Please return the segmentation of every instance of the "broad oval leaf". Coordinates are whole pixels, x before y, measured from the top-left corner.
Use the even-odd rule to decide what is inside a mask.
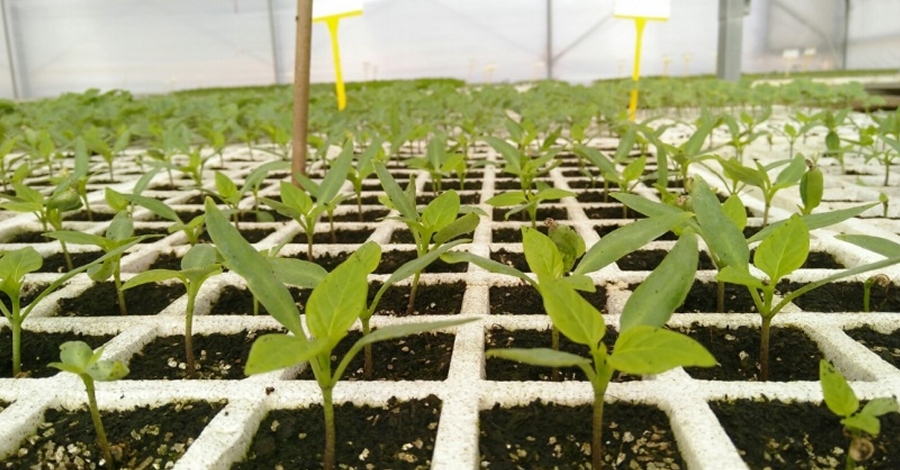
[[[591,365],[591,360],[571,353],[545,348],[532,348],[528,349],[520,348],[510,348],[506,349],[493,349],[486,351],[485,356],[505,359],[537,366],[550,367],[564,367],[587,366]]]
[[[85,371],[89,375],[96,381],[114,381],[125,377],[130,371],[126,365],[120,361],[106,360],[100,360],[90,365]]]
[[[155,269],[139,273],[129,279],[122,285],[122,289],[125,290],[144,284],[166,281],[170,279],[182,279],[182,277],[178,271],[166,269]]]
[[[421,218],[422,223],[426,229],[432,232],[436,232],[451,224],[456,220],[460,205],[460,199],[458,194],[453,190],[448,190],[431,201],[424,209]]]
[[[806,225],[800,217],[795,214],[790,219],[777,229],[758,246],[754,255],[754,265],[768,275],[771,283],[776,283],[784,276],[803,266],[809,253],[809,233]]]
[[[531,271],[540,277],[561,278],[564,274],[563,269],[564,269],[562,257],[555,243],[547,236],[537,230],[525,227],[522,231],[523,237],[523,249],[526,260]]]
[[[713,254],[716,260],[721,263],[720,269],[726,266],[733,266],[742,270],[749,265],[749,248],[741,230],[726,214],[714,193],[701,178],[697,178],[692,196],[693,209],[696,213],[700,232]],[[743,212],[743,206],[739,209]]]
[[[527,202],[527,198],[522,191],[510,191],[498,194],[484,202],[495,207],[504,207],[515,206]]]
[[[36,271],[42,267],[43,259],[39,253],[31,246],[25,247],[10,251],[0,256],[0,277],[6,282],[7,280],[16,281],[23,279],[26,274]]]
[[[716,360],[700,343],[685,335],[677,332],[645,325],[638,325],[620,334],[608,359],[609,364],[617,370],[636,375],[653,374],[658,374],[676,367],[694,366],[709,367],[716,365]]]
[[[324,268],[317,264],[308,261],[295,258],[281,258],[277,257],[268,259],[278,279],[285,284],[305,288],[314,288],[326,277],[328,273]]]
[[[839,416],[845,417],[849,417],[855,413],[859,408],[859,401],[856,395],[851,388],[842,374],[830,363],[822,358],[819,369],[820,383],[822,390],[825,403],[831,411]]]
[[[544,307],[554,325],[567,337],[577,343],[586,345],[592,350],[596,349],[606,332],[606,327],[600,312],[589,303],[565,281],[561,279],[539,277],[539,290],[542,296]]]
[[[217,263],[218,253],[214,246],[207,244],[198,244],[191,247],[185,254],[181,261],[181,266],[182,270],[205,268]]]
[[[626,302],[620,320],[620,331],[625,332],[639,325],[661,327],[668,321],[675,309],[683,303],[693,283],[698,263],[698,247],[695,234],[689,228],[682,235],[657,268],[652,271],[645,281],[640,284]]]
[[[94,353],[88,344],[82,341],[67,341],[60,346],[60,361],[65,364],[83,371],[89,366]]]
[[[367,273],[360,259],[351,256],[332,271],[314,288],[307,302],[305,311],[309,328],[312,336],[321,339],[327,338],[333,343],[347,334],[347,331],[353,324],[366,310],[366,299],[368,288]]]
[[[251,375],[268,372],[294,366],[307,361],[321,352],[327,345],[327,341],[310,340],[284,334],[268,334],[260,337],[252,344],[245,368],[245,375]]]
[[[480,222],[480,217],[475,213],[467,213],[450,224],[443,227],[433,236],[433,242],[436,246],[442,244],[459,236],[473,232],[477,227]]]

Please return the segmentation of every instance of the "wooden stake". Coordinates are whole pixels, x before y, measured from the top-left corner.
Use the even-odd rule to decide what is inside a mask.
[[[306,176],[308,117],[308,109],[310,82],[310,65],[311,45],[312,11],[313,0],[297,0],[294,92],[292,143],[292,175],[298,173]],[[299,182],[292,176],[293,183],[299,187]]]

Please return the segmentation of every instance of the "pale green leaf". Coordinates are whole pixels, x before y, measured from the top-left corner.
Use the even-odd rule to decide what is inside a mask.
[[[589,303],[565,281],[552,278],[539,278],[538,284],[543,300],[544,307],[556,328],[572,341],[589,346],[596,349],[606,332],[606,327],[600,312]]]
[[[534,229],[528,228],[523,228],[523,249],[526,260],[531,271],[540,277],[561,278],[564,274],[564,268],[562,258],[556,245],[549,237]]]
[[[491,349],[485,352],[486,358],[494,357],[528,364],[536,366],[553,367],[559,368],[564,367],[587,366],[591,365],[591,360],[571,353],[545,348],[521,349],[523,348],[509,348],[507,349]]]
[[[716,360],[700,343],[685,335],[677,332],[645,325],[638,325],[620,334],[613,349],[613,353],[609,356],[608,361],[611,366],[617,370],[636,375],[653,374],[658,374],[676,367],[696,366],[709,367],[716,365]]]
[[[842,234],[835,237],[839,239],[858,246],[886,257],[891,258],[900,257],[900,244],[881,237],[858,234]]]
[[[256,339],[251,347],[245,368],[245,375],[251,375],[268,372],[294,366],[310,360],[325,349],[328,345],[327,341],[308,340],[304,338],[282,334],[266,334]]]
[[[854,414],[859,408],[859,402],[857,397],[841,373],[831,364],[823,358],[820,362],[819,372],[820,382],[825,402],[829,409],[834,413],[843,417],[848,417]]]
[[[754,255],[754,265],[768,275],[772,283],[777,283],[781,278],[803,266],[809,253],[809,232],[801,217],[795,214],[787,222],[777,229],[758,246]]]

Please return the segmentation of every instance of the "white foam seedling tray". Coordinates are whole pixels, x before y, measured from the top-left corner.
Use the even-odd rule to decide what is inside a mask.
[[[459,316],[478,319],[457,328],[448,377],[441,381],[387,382],[343,381],[334,389],[335,402],[378,405],[393,397],[405,400],[435,395],[443,401],[432,464],[435,469],[478,468],[479,412],[499,404],[504,407],[527,404],[538,399],[566,405],[590,404],[594,395],[588,382],[500,382],[484,380],[485,332],[495,325],[510,329],[549,329],[549,318],[540,312],[530,315],[491,315],[489,287],[514,284],[514,280],[470,266],[465,274],[423,274],[422,283],[463,280],[467,287]],[[227,401],[226,409],[218,413],[175,466],[179,469],[221,469],[242,458],[265,414],[271,409],[303,407],[320,401],[320,393],[314,381],[290,380],[298,371],[288,370],[232,381],[182,381],[126,380],[98,385],[98,401],[105,410],[188,400]],[[687,467],[695,469],[747,468],[707,404],[713,400],[764,397],[786,401],[821,402],[818,382],[730,382],[695,380],[679,368],[663,374],[637,381],[611,384],[606,399],[652,404],[666,413]],[[853,313],[825,314],[803,311],[794,306],[776,317],[774,325],[798,327],[817,343],[825,355],[848,377],[861,399],[900,395],[900,372],[841,331],[864,324],[886,333],[900,324],[900,313]],[[184,297],[155,316],[84,318],[56,318],[55,298],[75,296],[92,284],[83,274],[42,304],[25,323],[30,331],[87,331],[117,335],[106,347],[105,358],[125,360],[157,336],[182,334]],[[14,451],[25,436],[33,433],[46,408],[83,406],[86,398],[79,380],[67,373],[48,378],[0,379],[0,400],[10,404],[0,415],[0,456]],[[205,315],[225,285],[241,285],[243,281],[230,272],[208,281],[201,292],[194,321],[195,335],[277,327],[271,317]],[[855,219],[830,229],[814,231],[813,248],[830,253],[848,267],[877,260],[879,256],[834,239],[836,231],[882,234],[897,240],[888,221]],[[608,298],[604,319],[614,327],[629,292],[626,286],[644,280],[649,272],[624,271],[613,265],[591,275],[597,285],[606,285]],[[126,277],[145,269],[162,252],[182,253],[187,249],[183,236],[178,233],[135,247],[123,260]],[[669,324],[673,327],[695,324],[727,326],[759,325],[759,317],[754,313],[738,314],[675,314]],[[485,256],[500,248],[521,252],[521,244],[492,244],[492,228],[523,226],[518,222],[495,222],[484,216],[470,243],[460,248]],[[851,177],[827,175],[829,200],[872,201],[878,189],[861,186]],[[568,197],[555,205],[568,211],[568,224],[574,226],[590,246],[600,238],[595,231],[598,221],[587,219],[582,208],[592,206]],[[393,231],[403,226],[391,220],[374,223],[339,223],[339,228],[374,228],[370,238],[389,250],[411,247],[388,244]],[[265,248],[300,232],[295,222],[256,225],[274,230],[255,246]],[[257,162],[247,162],[241,150],[230,149],[225,171],[236,178],[247,174]],[[35,228],[34,218],[26,215],[3,219],[0,237]],[[486,167],[482,178],[481,207],[490,215],[491,207],[483,203],[493,195],[500,168]],[[780,194],[771,217],[784,219],[799,202],[795,189]],[[827,276],[831,270],[807,269],[792,275],[792,281],[806,282]],[[373,326],[440,318],[375,316]],[[354,245],[316,245],[316,254],[352,250]],[[569,181],[558,167],[549,174],[553,184],[566,189]],[[157,194],[173,204],[185,200],[184,192],[162,191]],[[743,197],[747,206],[761,215],[762,202],[750,192]],[[304,253],[305,244],[287,244],[284,254]],[[82,224],[77,227],[100,234],[105,223]],[[37,244],[43,255],[58,251],[55,243]],[[269,182],[261,194],[278,195],[277,182]],[[34,274],[29,281],[53,280],[56,274]],[[713,271],[698,271],[698,280],[714,280]],[[900,268],[882,270],[893,279],[900,278]],[[675,242],[654,242],[652,248],[668,248]],[[428,175],[420,172],[417,182],[421,190]],[[102,191],[91,196],[98,207],[102,202]],[[166,226],[156,222],[138,222],[138,226]],[[642,186],[638,192],[655,198],[652,191]],[[135,218],[149,220],[149,214],[139,211]],[[165,185],[168,178],[161,174],[155,180]],[[754,146],[750,154],[767,154]],[[128,191],[127,181],[116,188]],[[18,245],[4,244],[1,249],[12,249]],[[372,280],[384,279],[386,275],[372,275]]]

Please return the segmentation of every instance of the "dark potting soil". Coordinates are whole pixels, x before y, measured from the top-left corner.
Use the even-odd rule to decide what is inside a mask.
[[[381,260],[374,273],[377,274],[391,274],[401,267],[401,266],[417,257],[415,250],[387,250],[382,253]],[[439,259],[427,266],[423,271],[425,273],[460,273],[465,272],[468,268],[468,263],[447,263]]]
[[[25,243],[29,244],[58,242],[54,239],[47,237],[44,232],[27,231],[14,234],[12,238],[3,243]]]
[[[850,329],[845,331],[846,334],[869,349],[887,362],[895,367],[900,368],[900,336],[898,336],[896,331],[889,333],[882,333],[867,326]]]
[[[256,243],[273,233],[277,229],[271,228],[261,228],[249,227],[244,224],[240,224],[239,234],[250,243]],[[198,238],[199,242],[212,243],[211,237],[209,235],[205,230]]]
[[[385,209],[363,209],[363,218],[365,222],[373,222],[378,221],[388,215],[389,210]],[[333,218],[335,222],[359,222],[359,214],[354,211],[350,211],[343,214],[337,215]],[[327,216],[323,216],[320,223],[328,223]]]
[[[530,285],[520,284],[512,286],[492,286],[489,290],[490,313],[496,315],[520,315],[524,314],[533,315],[546,314],[540,294]],[[589,303],[602,312],[606,310],[606,289],[602,286],[596,286],[596,291],[592,293],[584,292],[579,292]]]
[[[193,346],[198,375],[198,379],[236,380],[245,378],[244,368],[252,343],[260,336],[270,333],[285,332],[281,330],[253,330],[234,334],[193,335]],[[186,372],[184,336],[159,336],[146,345],[129,360],[130,373],[125,379],[138,380],[175,380],[190,379]]]
[[[603,179],[598,179],[592,182],[588,179],[579,179],[577,180],[571,180],[567,182],[568,186],[572,189],[586,189],[603,188]],[[608,188],[615,189],[619,187],[616,183],[610,182]]]
[[[616,261],[619,268],[626,271],[651,271],[659,265],[668,253],[668,250],[658,249],[650,250],[638,250],[628,254]],[[700,250],[698,260],[698,269],[705,270],[716,269],[708,254]]]
[[[336,468],[358,468],[429,469],[434,446],[441,405],[437,397],[431,395],[423,399],[400,402],[393,398],[382,407],[335,405],[336,447]],[[231,470],[321,469],[324,444],[324,422],[322,406],[314,405],[304,409],[282,409],[270,411],[259,427],[244,461],[235,464]]]
[[[552,348],[552,330],[509,330],[495,325],[485,333],[485,349],[528,348]],[[552,381],[552,368],[535,366],[504,359],[491,357],[486,359],[485,370],[485,379],[495,381]],[[579,355],[583,357],[590,357],[589,349],[584,345],[575,343],[560,333],[559,350]],[[579,367],[559,368],[560,380],[573,380],[586,381],[587,379],[583,371]],[[608,327],[603,342],[610,353],[618,335],[615,329]],[[640,378],[615,371],[612,380],[614,382],[624,382],[638,380]]]
[[[581,203],[601,203],[610,202],[610,200],[603,190],[586,190],[577,194],[576,199]]]
[[[20,308],[25,308],[50,285],[46,283],[25,283],[20,290]],[[0,302],[11,312],[11,303],[7,294],[3,292],[0,292]]]
[[[519,179],[507,178],[500,177],[495,179],[495,183],[494,186],[495,192],[522,190],[521,182]],[[551,186],[553,186],[553,181],[545,177],[543,178],[537,178],[534,182],[540,181],[546,183]]]
[[[801,268],[804,269],[845,269],[844,265],[836,260],[833,255],[827,252],[817,251],[810,251],[806,261]],[[755,255],[755,249],[750,250],[750,256],[749,260],[752,262]]]
[[[793,300],[794,304],[806,311],[821,312],[858,312],[863,311],[864,284],[860,282],[832,282],[817,288]],[[897,295],[898,287],[892,283],[887,287],[873,286],[870,292],[870,311],[900,312],[900,299]],[[794,291],[806,284],[791,282],[779,284],[779,291],[786,293]]]
[[[67,213],[63,215],[63,220],[68,221],[82,221],[86,222],[88,221],[95,222],[108,221],[112,220],[115,215],[116,214],[108,212],[88,211],[81,210],[81,211]]]
[[[447,333],[425,333],[385,341],[377,342],[372,345],[373,365],[373,376],[367,379],[364,374],[364,356],[362,351],[353,358],[341,380],[381,380],[390,381],[413,380],[445,380],[448,374],[455,336]],[[362,337],[361,331],[351,331],[338,345],[332,353],[332,370],[334,370],[356,341]],[[315,380],[311,370],[307,367],[298,378],[305,380]]]
[[[531,272],[531,270],[527,263],[524,253],[518,252],[511,252],[504,249],[498,249],[500,250],[490,252],[490,259],[505,265],[510,266],[522,272]]]
[[[688,367],[684,369],[692,378],[704,380],[739,381],[755,381],[759,379],[760,329],[743,326],[724,328],[712,326],[691,325],[689,329],[679,329],[706,347],[719,363],[713,367]],[[792,381],[819,381],[819,360],[823,357],[816,343],[800,330],[793,328],[785,328],[773,327],[770,332],[769,380],[781,382]]]
[[[591,405],[566,406],[536,401],[526,406],[502,408],[498,405],[480,412],[480,434],[479,447],[482,468],[528,469],[544,468],[591,469]],[[605,404],[603,420],[603,460],[606,468],[629,469],[686,469],[665,413],[653,406],[615,402]]]
[[[724,312],[717,312],[717,302],[718,284],[714,282],[701,282],[695,280],[683,304],[675,310],[679,313],[749,313],[757,311],[755,305],[747,287],[728,283],[724,285]],[[633,290],[638,285],[629,285],[629,289]]]
[[[647,217],[640,213],[630,209],[626,209],[624,205],[615,203],[597,207],[584,207],[583,209],[586,216],[590,219],[639,219]]]
[[[458,314],[461,310],[462,302],[466,289],[466,283],[462,281],[451,283],[432,284],[428,285],[420,284],[417,289],[413,315],[449,315]],[[406,316],[407,309],[410,292],[410,286],[406,285],[402,286],[393,285],[387,289],[381,299],[375,313],[382,315]],[[370,304],[382,284],[375,282],[369,285],[367,303]]]
[[[444,178],[441,182],[441,191],[446,191],[452,189],[457,191],[464,190],[480,189],[482,185],[482,181],[479,179],[474,179],[466,178],[465,181],[464,188],[458,179],[450,179]],[[429,193],[433,193],[435,184],[431,181],[426,181],[423,187],[423,191]]]
[[[60,371],[47,365],[51,362],[58,362],[60,358],[60,346],[67,341],[84,341],[93,349],[100,347],[113,338],[115,335],[92,335],[70,332],[53,333],[43,332],[35,332],[25,329],[22,333],[21,355],[22,363],[22,370],[28,377],[37,378],[51,377]],[[0,378],[12,378],[12,354],[11,349],[12,335],[8,327],[0,330]]]
[[[141,243],[150,243],[155,242],[167,236],[172,235],[166,228],[158,227],[160,228],[140,227],[136,227],[134,231],[135,236],[139,236],[152,235],[153,237],[149,238]]]
[[[536,221],[542,221],[551,218],[557,221],[568,220],[568,215],[567,210],[563,207],[538,207],[536,215]],[[493,208],[493,221],[497,222],[510,221],[531,222],[527,211],[521,211],[512,215],[507,220],[506,215],[510,209],[502,208]]]
[[[829,469],[840,470],[845,469],[846,453],[850,440],[843,432],[839,417],[832,413],[825,405],[802,402],[786,403],[775,401],[736,400],[731,402],[711,401],[710,406],[746,463],[753,470]],[[900,414],[890,413],[881,417],[881,434],[871,440],[875,450],[871,458],[858,464],[864,469],[900,469]]]
[[[480,193],[465,193],[459,194],[460,203],[463,205],[474,205],[480,203]],[[421,194],[416,197],[416,203],[422,205],[426,205],[432,201],[436,196],[428,190],[427,194]],[[469,186],[469,182],[467,180],[467,187]]]
[[[42,266],[37,272],[48,273],[64,273],[68,271],[65,260],[64,254],[60,251],[45,257]],[[85,265],[103,256],[103,253],[99,251],[87,251],[89,252],[70,253],[73,265],[76,268]]]
[[[614,231],[628,224],[627,223],[623,225],[618,224],[602,225],[598,225],[594,226],[594,229],[601,238],[610,234]],[[655,240],[670,241],[676,241],[679,237],[670,231],[656,238]]]
[[[374,229],[361,229],[357,230],[341,229],[335,229],[333,239],[331,231],[323,232],[318,232],[313,235],[313,244],[361,244],[365,242],[374,231]],[[294,236],[290,243],[294,243],[307,244],[307,239],[306,234],[301,232]]]
[[[227,285],[222,290],[218,298],[213,304],[209,313],[211,315],[253,315],[253,294],[246,288]],[[302,311],[311,291],[310,289],[302,289],[294,287],[289,287],[290,292],[299,309]],[[259,315],[268,315],[268,312],[262,304],[259,304]]]
[[[345,252],[332,254],[328,253],[324,254],[314,254],[314,257],[311,261],[323,267],[326,271],[330,272],[349,257],[349,253]],[[305,247],[297,253],[294,257],[303,260],[308,260],[306,247]]]
[[[172,252],[160,252],[155,260],[150,264],[149,269],[160,269],[181,270],[181,257]]]
[[[498,228],[492,230],[492,243],[522,243],[522,228]],[[538,224],[537,230],[546,235],[548,232],[548,228],[543,224]]]
[[[76,297],[72,298],[63,298],[58,301],[59,309],[57,316],[120,316],[118,301],[115,286],[112,280],[95,284]],[[137,286],[125,291],[125,300],[129,315],[154,315],[158,313],[179,297],[185,294],[185,287],[180,284],[151,284]]]
[[[224,407],[224,403],[211,403],[198,402],[170,404],[155,408],[141,407],[127,411],[104,411],[100,402],[101,414],[104,427],[112,448],[117,468],[168,468],[183,455],[213,417]],[[44,422],[38,425],[37,434],[27,438],[22,447],[9,458],[0,463],[0,468],[11,469],[32,468],[79,469],[109,468],[99,463],[103,456],[95,442],[95,433],[89,411],[85,408],[74,411],[48,409],[44,414]]]

